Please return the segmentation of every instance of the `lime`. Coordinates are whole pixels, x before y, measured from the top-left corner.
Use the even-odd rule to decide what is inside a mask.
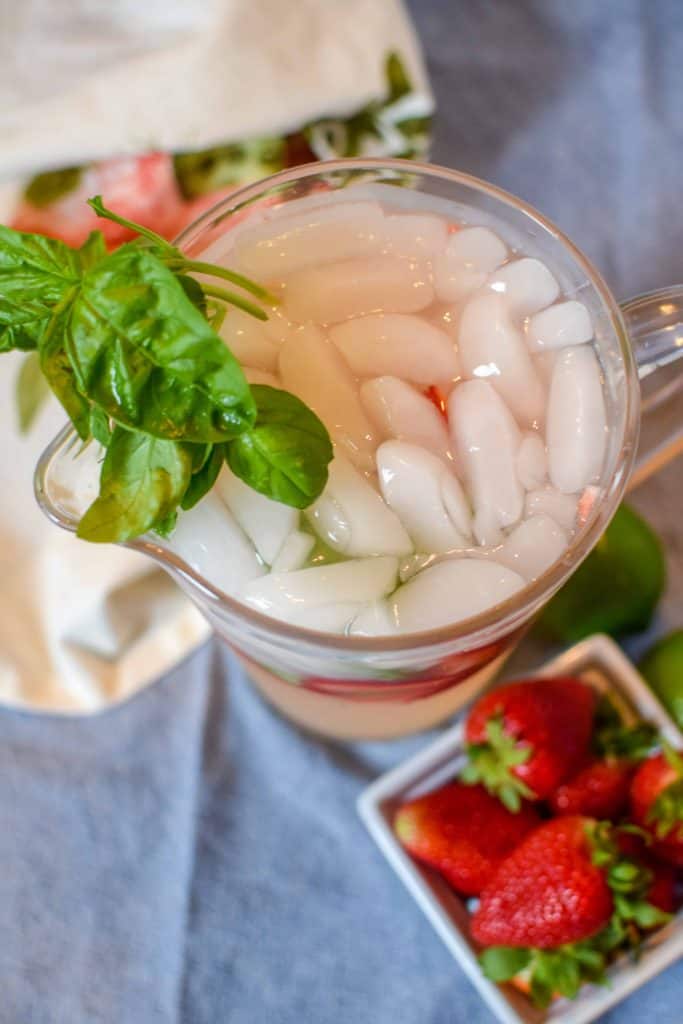
[[[647,523],[630,506],[622,505],[594,549],[561,590],[553,597],[539,618],[539,627],[555,639],[572,643],[599,631],[616,635],[642,630],[649,624],[666,582],[666,570],[663,550],[660,540]]]
[[[646,654],[639,665],[640,671],[679,727],[683,729],[683,630],[677,630],[660,639]]]

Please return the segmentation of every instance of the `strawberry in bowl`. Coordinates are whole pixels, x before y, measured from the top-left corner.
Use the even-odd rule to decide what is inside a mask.
[[[474,703],[461,729],[459,771],[451,781],[404,803],[392,812],[393,833],[414,860],[440,874],[463,899],[470,925],[463,925],[479,958],[479,965],[490,982],[511,984],[539,1008],[560,997],[574,998],[585,983],[603,984],[616,959],[640,949],[649,936],[669,921],[679,902],[678,847],[683,831],[677,800],[683,774],[683,760],[672,750],[652,754],[662,742],[656,728],[642,719],[624,719],[608,696],[577,676],[561,676],[510,682],[493,689]]]

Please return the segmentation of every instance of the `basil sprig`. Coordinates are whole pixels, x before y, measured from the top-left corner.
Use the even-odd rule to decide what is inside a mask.
[[[137,231],[139,237],[109,255],[100,232],[94,232],[79,250],[40,235],[20,233],[0,225],[0,353],[14,349],[37,354],[41,372],[85,443],[93,438],[106,449],[101,471],[99,495],[80,521],[78,535],[94,542],[124,542],[151,530],[167,535],[172,530],[179,508],[190,509],[211,489],[224,461],[249,485],[272,499],[303,509],[323,491],[332,450],[328,432],[314,413],[292,394],[268,387],[250,387],[238,362],[215,331],[230,304],[264,320],[268,314],[247,295],[261,302],[275,302],[263,287],[224,267],[190,259],[156,233],[116,215],[96,196],[89,204],[100,215]]]

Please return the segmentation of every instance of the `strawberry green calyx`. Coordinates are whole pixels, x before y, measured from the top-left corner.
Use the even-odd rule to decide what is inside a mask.
[[[528,761],[532,754],[532,748],[528,745],[519,744],[516,740],[505,732],[502,715],[490,718],[486,725],[486,742],[467,744],[466,751],[468,760],[460,776],[461,781],[469,785],[481,784],[493,795],[498,797],[511,812],[518,812],[524,799],[536,800],[536,794],[522,780],[515,776],[512,769]]]
[[[619,832],[634,833],[634,828],[628,825],[622,829],[607,822],[596,822],[587,826],[586,831],[590,842],[592,863],[603,870],[614,900],[614,914],[611,922],[613,930],[621,926],[624,932],[623,938],[631,945],[639,943],[641,937],[633,932],[634,927],[647,930],[669,921],[671,916],[648,901],[647,897],[653,878],[652,871],[637,860],[622,854],[618,841]],[[643,830],[637,830],[641,836]]]
[[[618,758],[633,761],[641,761],[655,749],[659,741],[656,728],[648,723],[643,722],[633,726],[619,726],[610,728],[597,732],[594,738],[594,746],[600,755],[607,758]]]
[[[495,982],[500,983],[516,979],[522,987],[527,988],[532,1002],[540,1008],[546,1008],[556,995],[574,999],[584,983],[606,984],[607,955],[591,941],[582,941],[549,950],[500,946],[487,948],[480,955],[479,960],[485,976]]]
[[[657,838],[661,839],[667,837],[676,830],[683,836],[683,756],[669,744],[662,741],[662,752],[668,765],[675,773],[675,779],[661,791],[652,805],[647,815],[646,821],[652,827]]]

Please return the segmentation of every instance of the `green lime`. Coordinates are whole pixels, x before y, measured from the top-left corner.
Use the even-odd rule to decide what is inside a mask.
[[[540,629],[559,641],[572,643],[599,631],[616,635],[642,630],[649,624],[666,582],[666,568],[662,544],[648,524],[630,506],[622,505],[594,549],[565,585],[546,606],[539,620]]]
[[[679,727],[683,728],[683,630],[677,630],[660,639],[647,653],[639,664],[639,669],[655,693],[667,709]]]

